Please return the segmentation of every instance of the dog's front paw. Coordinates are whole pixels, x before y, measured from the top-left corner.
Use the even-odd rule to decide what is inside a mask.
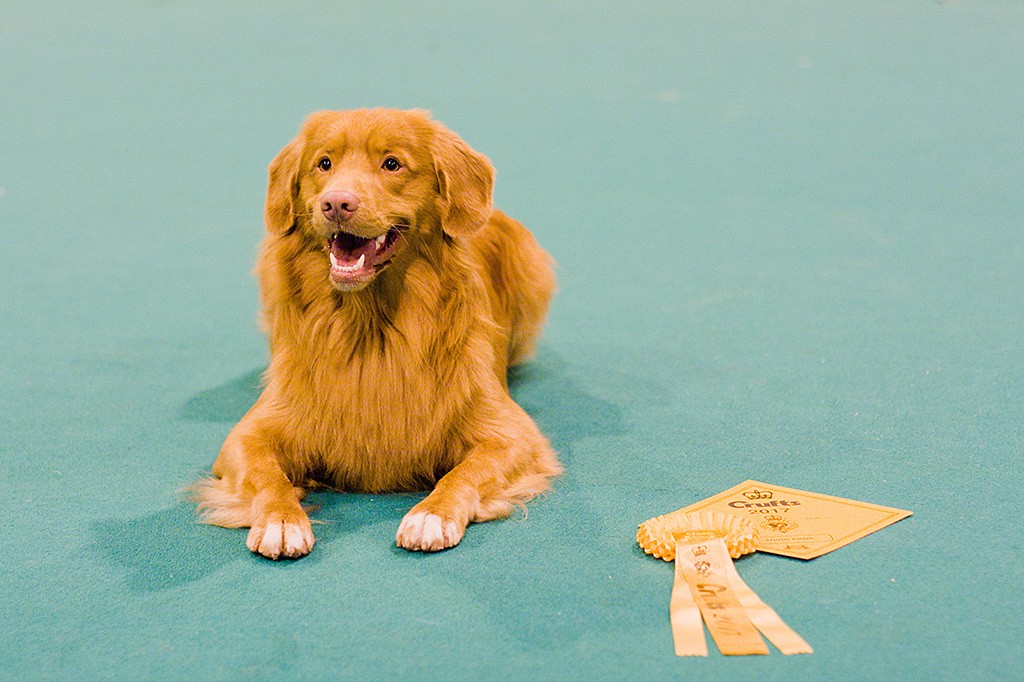
[[[311,551],[315,542],[309,519],[303,513],[302,516],[273,513],[253,525],[247,537],[246,544],[251,551],[275,560],[281,558],[298,558],[306,555]]]
[[[440,551],[457,545],[460,541],[464,531],[455,521],[445,520],[433,513],[414,510],[404,517],[397,531],[396,540],[397,546],[413,551]]]

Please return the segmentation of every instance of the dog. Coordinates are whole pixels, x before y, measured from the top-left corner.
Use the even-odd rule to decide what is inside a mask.
[[[410,551],[438,551],[458,545],[468,524],[502,518],[546,490],[562,468],[548,440],[508,392],[507,369],[531,358],[555,288],[554,263],[524,226],[492,207],[494,170],[489,160],[423,111],[365,110],[314,112],[269,165],[265,210],[266,233],[256,267],[265,330],[271,356],[260,397],[226,438],[211,474],[191,488],[202,521],[226,527],[249,527],[248,549],[273,560],[308,555],[315,542],[309,517],[301,503],[305,490],[318,485],[341,491],[377,493],[433,489],[400,521],[395,544]]]

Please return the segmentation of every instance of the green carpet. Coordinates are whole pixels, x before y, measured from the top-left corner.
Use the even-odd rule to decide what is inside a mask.
[[[299,2],[275,11],[258,3],[162,2],[112,4],[11,2],[0,5],[0,450],[2,457],[0,679],[807,679],[1018,679],[1024,676],[1020,503],[1024,482],[1024,165],[1024,5],[1016,2],[712,3],[453,3]],[[267,357],[251,269],[260,237],[266,165],[312,109],[376,106],[426,107],[495,162],[497,205],[528,225],[559,262],[560,288],[537,360],[512,376],[513,392],[557,446],[568,472],[523,518],[470,527],[460,547],[438,555],[410,554],[392,547],[398,521],[420,497],[317,494],[318,545],[305,560],[273,563],[249,554],[242,532],[197,525],[176,491],[209,468],[227,431],[253,401]],[[643,555],[632,540],[638,523],[717,493],[748,478],[911,510],[915,516],[809,563],[760,553],[737,562],[740,574],[816,651],[810,656],[675,658],[667,614],[672,567]]]

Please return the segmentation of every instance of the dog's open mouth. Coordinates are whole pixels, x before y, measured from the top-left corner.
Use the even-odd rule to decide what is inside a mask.
[[[329,253],[330,265],[330,278],[335,285],[344,288],[357,286],[367,283],[383,268],[389,263],[394,252],[396,243],[401,237],[401,227],[395,226],[376,238],[366,238],[342,231],[336,232],[327,239],[326,249]]]

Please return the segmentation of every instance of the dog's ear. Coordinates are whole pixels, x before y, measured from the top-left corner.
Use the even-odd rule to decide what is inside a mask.
[[[268,172],[268,182],[265,207],[265,222],[267,230],[272,234],[281,235],[288,233],[295,227],[296,218],[295,209],[295,202],[298,192],[298,170],[304,146],[304,135],[301,133],[281,150],[269,165]]]
[[[457,135],[438,123],[432,122],[434,137],[431,147],[439,193],[439,207],[442,230],[449,235],[456,237],[468,236],[482,227],[490,217],[493,211],[492,198],[495,172],[488,158],[475,151]]]

